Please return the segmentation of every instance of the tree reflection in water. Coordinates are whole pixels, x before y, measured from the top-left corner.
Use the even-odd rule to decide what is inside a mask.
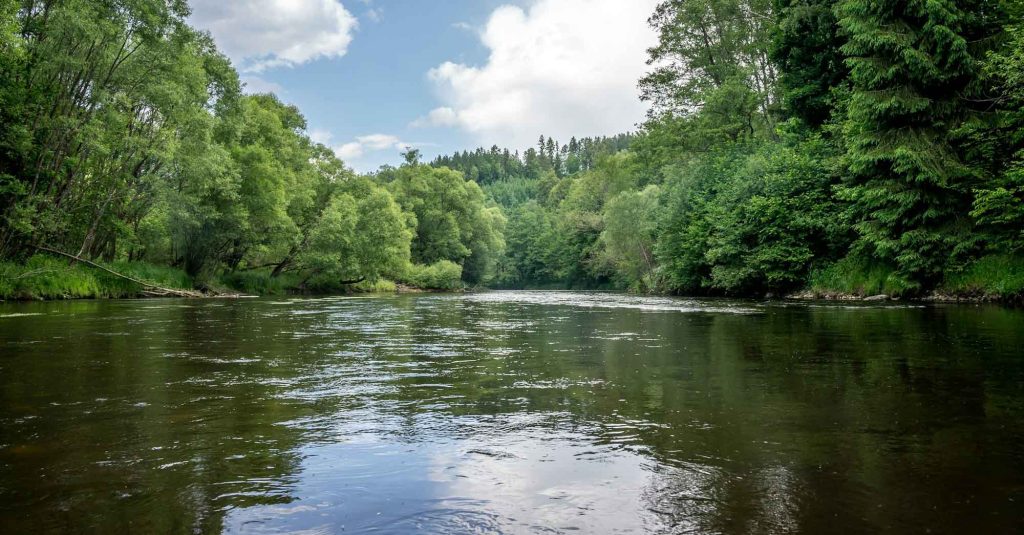
[[[495,293],[453,296],[217,301],[79,302],[0,306],[0,425],[0,522],[9,532],[116,532],[405,531],[537,531],[734,533],[924,531],[1010,532],[1022,525],[1024,467],[1017,448],[1024,436],[1023,312],[987,307],[863,307],[713,302],[598,294]]]

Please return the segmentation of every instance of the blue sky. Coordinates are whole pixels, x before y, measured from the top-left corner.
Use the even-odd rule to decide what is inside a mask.
[[[193,24],[211,32],[222,50],[231,57],[251,91],[272,91],[304,111],[312,138],[331,146],[352,168],[368,172],[383,164],[397,164],[404,146],[418,147],[426,157],[492,144],[519,150],[531,145],[542,133],[567,140],[569,136],[605,135],[630,130],[643,118],[644,105],[637,99],[636,80],[646,71],[644,50],[654,42],[654,35],[644,22],[657,0],[193,0]]]

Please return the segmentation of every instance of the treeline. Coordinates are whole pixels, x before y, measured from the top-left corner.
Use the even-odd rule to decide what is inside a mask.
[[[53,265],[34,258],[40,245],[104,262],[140,262],[182,270],[196,285],[223,284],[255,292],[278,288],[333,290],[351,284],[385,278],[427,287],[450,288],[486,280],[502,247],[500,214],[486,208],[480,188],[452,171],[443,172],[411,162],[388,179],[356,176],[327,148],[310,141],[301,113],[272,95],[242,95],[237,73],[207,35],[188,26],[186,2],[158,0],[31,0],[0,3],[0,260],[7,260],[0,289],[5,296],[62,275],[43,268],[19,272],[12,265]]]
[[[494,147],[444,156],[424,165],[411,150],[404,165],[357,177],[328,149],[309,140],[301,113],[270,95],[243,95],[236,72],[207,35],[188,27],[186,2],[162,0],[6,0],[0,11],[0,296],[15,295],[52,269],[35,248],[42,245],[101,262],[175,270],[166,278],[261,292],[277,289],[334,290],[388,279],[431,289],[481,285],[509,287],[599,287],[692,294],[761,295],[810,288],[824,292],[917,295],[931,291],[1020,295],[1024,288],[1024,32],[1021,3],[994,0],[885,2],[858,0],[666,0],[650,17],[660,41],[650,51],[650,72],[639,84],[651,113],[636,134],[559,141],[546,137],[522,153]]]
[[[870,2],[862,0],[671,0],[661,3],[649,21],[659,33],[659,44],[650,50],[651,73],[639,82],[643,98],[652,104],[648,119],[626,151],[600,158],[591,166],[547,182],[525,174],[486,186],[493,199],[508,208],[507,252],[501,264],[500,284],[508,286],[602,286],[694,294],[760,295],[812,288],[824,293],[917,295],[934,290],[1012,295],[1024,292],[1024,108],[1024,38],[1020,3],[993,1]]]
[[[592,169],[601,156],[628,149],[634,135],[628,133],[609,137],[583,138],[578,140],[573,136],[566,145],[561,144],[553,138],[541,136],[537,148],[527,148],[522,155],[516,150],[502,149],[495,145],[489,149],[479,148],[472,152],[466,151],[437,157],[429,164],[435,167],[446,167],[463,173],[467,179],[486,185],[500,181],[519,178],[538,179],[549,173],[561,177]]]

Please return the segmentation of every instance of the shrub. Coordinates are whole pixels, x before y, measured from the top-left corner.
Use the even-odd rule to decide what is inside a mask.
[[[429,265],[412,264],[408,268],[403,282],[420,289],[441,290],[454,290],[462,288],[462,267],[455,263],[447,260],[442,260]]]

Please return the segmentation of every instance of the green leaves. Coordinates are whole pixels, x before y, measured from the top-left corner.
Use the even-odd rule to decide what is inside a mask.
[[[949,265],[952,253],[966,249],[956,244],[969,240],[964,234],[971,228],[958,222],[969,211],[972,177],[978,174],[964,163],[956,133],[971,111],[965,100],[978,97],[978,51],[967,46],[970,40],[989,37],[999,29],[981,15],[990,8],[985,1],[968,3],[934,0],[896,4],[846,0],[838,4],[839,21],[849,40],[841,49],[847,54],[853,91],[845,130],[849,143],[850,187],[844,192],[858,214],[859,249],[898,267],[900,276],[921,285],[934,284]]]
[[[497,260],[504,246],[502,231],[504,220],[499,209],[486,208],[484,193],[475,182],[465,180],[462,174],[444,167],[437,168],[418,164],[409,164],[397,169],[388,187],[398,203],[415,218],[415,237],[413,241],[411,259],[416,264],[432,265],[444,259],[462,266],[462,278],[472,284],[482,283],[494,276]]]

